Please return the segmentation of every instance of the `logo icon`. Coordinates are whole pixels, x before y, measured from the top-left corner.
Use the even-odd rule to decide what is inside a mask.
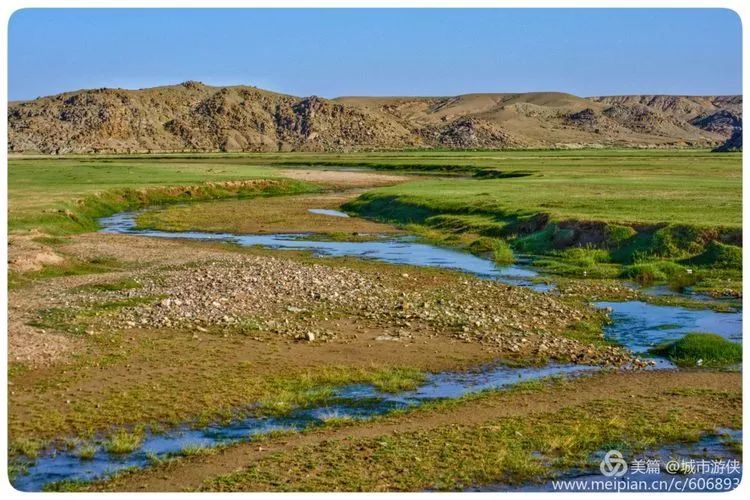
[[[624,459],[622,454],[617,450],[611,450],[606,453],[600,464],[600,470],[603,475],[607,477],[621,477],[627,472],[628,468],[627,462]]]

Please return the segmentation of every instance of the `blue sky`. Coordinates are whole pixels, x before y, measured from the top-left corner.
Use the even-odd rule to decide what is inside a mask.
[[[698,10],[564,10],[560,9],[482,10],[469,9],[455,10],[252,10],[120,10],[32,9],[15,12],[9,23],[9,99],[28,99],[74,89],[106,87],[138,88],[196,80],[215,85],[248,84],[296,95],[450,95],[473,92],[563,91],[581,95],[656,93],[683,94],[741,94],[741,22],[734,12],[720,9]]]

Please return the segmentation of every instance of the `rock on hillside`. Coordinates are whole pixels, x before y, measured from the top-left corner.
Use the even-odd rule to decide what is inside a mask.
[[[742,130],[736,130],[732,136],[723,144],[719,146],[712,151],[716,152],[737,152],[742,151]]]
[[[337,151],[421,148],[482,149],[606,146],[646,147],[719,146],[741,128],[741,97],[626,96],[582,98],[569,94],[550,92],[518,94],[472,94],[450,97],[344,97],[330,100],[313,96],[303,98],[271,92],[249,86],[213,87],[191,81],[179,85],[136,90],[110,89],[82,90],[8,105],[9,152],[54,154],[200,151]]]

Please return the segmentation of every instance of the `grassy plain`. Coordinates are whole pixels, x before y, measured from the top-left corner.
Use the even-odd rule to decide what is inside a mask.
[[[287,154],[185,155],[110,157],[16,158],[9,161],[10,230],[31,227],[41,211],[51,208],[63,208],[72,200],[108,190],[283,177],[283,168],[306,166],[379,169],[397,172],[423,172],[469,176],[488,170],[491,175],[462,179],[417,181],[376,190],[366,196],[365,200],[392,199],[435,213],[475,214],[502,218],[547,212],[555,219],[572,219],[621,223],[670,223],[735,228],[741,226],[741,155],[690,151],[585,150],[581,151],[437,152],[333,154],[291,153]],[[522,177],[493,178],[497,171]],[[420,213],[413,213],[412,220],[419,220]]]
[[[403,342],[377,341],[384,331],[407,326],[371,323],[354,338],[346,337],[356,326],[331,313],[319,321],[342,335],[342,341],[330,344],[304,343],[248,332],[196,331],[176,327],[91,330],[93,321],[144,301],[155,303],[163,297],[119,297],[140,291],[132,272],[165,273],[176,265],[193,266],[200,252],[205,260],[233,252],[279,258],[281,253],[196,242],[174,242],[85,234],[96,229],[96,218],[127,209],[189,201],[196,202],[151,213],[140,222],[151,227],[219,231],[302,230],[308,225],[343,223],[309,215],[307,208],[337,208],[344,200],[348,210],[413,230],[423,237],[493,255],[498,261],[511,262],[515,253],[533,253],[548,270],[577,277],[585,269],[588,278],[652,276],[654,280],[673,280],[676,287],[740,288],[741,250],[736,239],[741,230],[741,156],[692,151],[435,152],[344,154],[185,155],[114,157],[14,158],[9,163],[9,231],[13,237],[31,235],[35,243],[66,258],[33,271],[11,274],[11,336],[21,332],[21,339],[41,337],[40,345],[68,345],[68,356],[40,365],[11,357],[9,380],[11,454],[33,459],[48,442],[72,437],[106,436],[99,444],[114,453],[139,445],[141,434],[120,430],[194,422],[199,425],[236,416],[236,409],[254,401],[270,412],[329,401],[333,386],[368,381],[385,390],[404,390],[419,383],[426,372],[467,367],[498,358],[496,350],[431,331]],[[228,476],[214,477],[203,486],[209,489],[370,489],[377,474],[393,489],[454,488],[501,477],[500,471],[518,471],[517,479],[533,477],[540,470],[516,467],[541,445],[554,448],[562,466],[578,463],[587,452],[620,437],[633,447],[693,437],[718,419],[678,425],[668,410],[683,404],[663,395],[658,409],[619,402],[606,410],[627,410],[614,429],[634,429],[631,434],[613,434],[605,428],[612,422],[591,414],[598,403],[569,410],[559,422],[538,414],[531,420],[502,420],[485,427],[448,427],[401,436],[356,440],[301,448]],[[288,203],[295,198],[258,198],[347,188],[290,175],[312,167],[323,169],[374,169],[415,176],[402,183],[312,205]],[[340,259],[325,263],[370,273],[404,293],[465,279],[451,273]],[[571,220],[577,230],[599,222],[614,240],[593,241],[593,245],[555,246]],[[315,480],[284,481],[284,470],[318,471],[321,467],[340,472],[339,477],[324,475]],[[734,409],[740,396],[710,394],[687,402],[718,409],[725,402]],[[602,329],[581,323],[568,337],[593,344]],[[440,461],[464,456],[451,446],[470,453],[456,475],[449,478]],[[357,233],[394,228],[373,222],[358,220]],[[306,254],[284,253],[282,258],[309,264],[316,260]],[[477,464],[489,451],[499,459],[480,468]],[[499,425],[530,437],[519,440],[495,427]],[[50,307],[52,296],[71,301],[63,307]],[[713,235],[712,243],[695,246],[697,236]],[[655,240],[672,254],[653,254]],[[327,228],[332,235],[346,233],[345,225]],[[628,228],[640,232],[643,225],[649,238],[640,240]],[[577,312],[589,300],[570,299]],[[82,297],[90,301],[76,310],[70,306]],[[721,422],[738,426],[734,412]],[[654,418],[652,427],[637,428],[647,418]],[[551,392],[543,397],[552,403],[559,397]],[[531,437],[532,424],[543,430]],[[686,278],[688,266],[697,270]]]
[[[62,234],[95,230],[94,219],[125,209],[160,203],[229,197],[314,191],[316,187],[304,182],[280,178],[278,172],[268,167],[249,164],[219,164],[208,161],[178,162],[168,161],[96,158],[89,157],[72,159],[10,159],[8,170],[8,197],[9,203],[8,224],[10,233],[26,230],[36,229],[52,234]],[[249,181],[272,180],[277,182],[255,189],[245,186],[221,185],[233,181]],[[202,188],[184,192],[166,189],[173,186],[198,186]]]

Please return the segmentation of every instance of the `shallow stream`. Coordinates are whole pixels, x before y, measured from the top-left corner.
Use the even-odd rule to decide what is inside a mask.
[[[371,385],[354,385],[338,388],[331,400],[320,406],[301,409],[283,417],[247,417],[225,424],[196,428],[188,426],[161,434],[146,434],[141,446],[132,453],[123,455],[111,454],[100,448],[90,460],[79,459],[79,450],[51,451],[42,455],[13,481],[17,489],[39,491],[47,484],[64,480],[93,480],[130,467],[146,467],[155,459],[161,459],[197,447],[209,447],[246,440],[254,436],[280,430],[299,430],[323,424],[332,419],[367,419],[393,410],[414,407],[429,401],[450,398],[552,376],[575,376],[597,369],[589,366],[551,364],[544,367],[513,368],[504,366],[488,366],[472,372],[449,372],[430,375],[424,384],[415,390],[392,394],[379,392]],[[350,256],[392,263],[452,269],[513,285],[530,287],[538,292],[551,292],[551,286],[534,282],[539,273],[527,265],[500,266],[491,261],[468,253],[418,242],[412,237],[385,238],[361,242],[320,241],[301,234],[238,235],[230,233],[174,232],[136,229],[137,212],[125,212],[101,219],[102,232],[165,238],[180,238],[231,242],[246,246],[260,246],[279,249],[309,250],[320,256]],[[612,322],[605,330],[605,336],[641,354],[657,343],[676,339],[690,331],[715,332],[736,343],[742,340],[742,312],[720,313],[705,309],[691,309],[669,306],[656,306],[638,301],[624,302],[598,302],[595,306],[610,309]],[[315,209],[317,213],[340,217],[347,214],[324,209]],[[669,362],[660,359],[658,368],[673,368]]]

